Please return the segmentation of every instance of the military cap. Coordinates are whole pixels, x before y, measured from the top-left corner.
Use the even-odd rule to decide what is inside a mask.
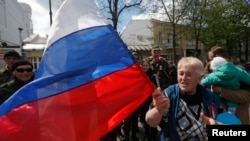
[[[159,50],[160,50],[162,49],[158,46],[153,46],[152,49],[152,51]]]

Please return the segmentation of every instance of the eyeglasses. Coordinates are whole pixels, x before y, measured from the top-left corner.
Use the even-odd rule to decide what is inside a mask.
[[[24,71],[28,72],[32,72],[33,69],[31,68],[24,69],[22,68],[16,68],[16,71],[20,73],[23,73]]]

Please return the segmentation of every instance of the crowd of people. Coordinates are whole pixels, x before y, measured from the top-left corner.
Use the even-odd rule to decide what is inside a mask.
[[[143,70],[154,84],[157,87],[150,97],[129,117],[123,121],[113,134],[113,140],[110,138],[104,138],[103,141],[116,141],[117,137],[125,141],[139,141],[138,136],[135,134],[138,133],[138,122],[141,125],[144,136],[139,139],[145,141],[172,140],[207,140],[207,130],[206,125],[215,124],[249,124],[249,110],[250,94],[249,87],[250,81],[249,76],[250,76],[249,72],[234,64],[227,52],[223,47],[217,46],[212,47],[208,52],[208,58],[207,62],[202,62],[199,58],[193,57],[184,57],[179,60],[176,66],[171,60],[167,60],[161,56],[161,49],[157,46],[152,48],[151,55],[147,58],[140,60],[138,53],[134,52],[132,53],[140,64]],[[133,117],[133,124],[127,125],[127,119],[131,120]],[[160,82],[158,85],[154,76],[157,76]],[[123,127],[127,127],[124,131]],[[227,73],[233,73],[233,75]]]
[[[158,45],[151,49],[151,55],[146,58],[140,59],[137,52],[133,52],[134,59],[139,63],[142,69],[155,86],[154,92],[132,114],[125,119],[112,131],[103,137],[100,141],[117,141],[117,137],[122,141],[157,141],[161,139],[166,140],[170,139],[175,141],[188,140],[207,140],[207,132],[206,125],[215,124],[249,124],[249,112],[250,92],[249,88],[250,82],[250,73],[231,62],[231,58],[223,47],[217,46],[212,47],[208,53],[208,60],[204,63],[199,58],[193,57],[183,57],[178,61],[177,65],[172,61],[161,56],[161,49]],[[34,73],[32,63],[26,60],[21,59],[21,57],[16,51],[12,50],[4,53],[4,59],[6,66],[0,71],[0,105],[4,102],[20,88],[34,79]],[[138,138],[139,126],[139,122],[143,131],[143,138]]]
[[[137,109],[128,117],[116,128],[111,132],[107,134],[104,138],[101,139],[101,141],[116,141],[118,137],[120,140],[127,141],[138,141],[140,140],[137,135],[139,131],[138,123],[139,124],[140,122],[143,129],[144,133],[144,135],[143,140],[148,141],[158,140],[157,139],[159,132],[158,128],[156,127],[152,127],[146,122],[145,117],[148,110],[153,100],[151,96]],[[157,87],[165,88],[172,84],[175,84],[177,81],[177,70],[175,64],[171,61],[166,60],[165,58],[161,56],[161,48],[158,46],[154,46],[151,51],[151,55],[149,57],[142,59],[140,59],[138,53],[136,52],[132,52],[132,54],[141,67],[148,77],[155,85]],[[158,85],[156,80],[158,79],[159,83]]]
[[[11,96],[19,89],[25,85],[26,84],[30,82],[34,79],[34,74],[33,67],[32,63],[27,60],[21,59],[21,57],[18,52],[17,52],[14,50],[9,50],[11,51],[7,51],[4,55],[4,60],[6,64],[6,66],[5,67],[1,69],[0,76],[1,83],[0,86],[0,104],[1,104],[5,101]]]

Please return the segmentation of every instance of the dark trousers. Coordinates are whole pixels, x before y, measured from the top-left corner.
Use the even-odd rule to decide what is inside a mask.
[[[130,139],[130,130],[132,133],[132,137],[131,135],[132,140],[136,140],[137,139],[136,134],[138,131],[138,110],[137,110],[134,112],[128,117],[124,120],[124,123],[122,128],[124,133],[124,135],[126,139],[126,141],[129,141]]]

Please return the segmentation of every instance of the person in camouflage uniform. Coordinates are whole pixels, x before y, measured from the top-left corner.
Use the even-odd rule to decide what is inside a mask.
[[[170,77],[168,72],[169,70],[169,68],[167,60],[165,58],[161,57],[161,48],[158,46],[154,46],[151,51],[151,55],[148,59],[148,60],[150,64],[150,66],[154,73],[157,74],[159,79],[160,85],[162,89],[167,88],[170,84],[170,80],[171,82]]]
[[[177,76],[177,68],[174,64],[173,61],[169,60],[168,62],[169,68],[169,75],[171,79],[170,83],[171,85],[174,84],[178,83]]]
[[[12,65],[12,72],[14,76],[14,79],[1,85],[0,88],[0,104],[1,104],[5,101],[19,89],[25,85],[26,84],[30,82],[34,79],[33,65],[28,61],[24,60],[20,60],[18,61]]]
[[[15,77],[13,77],[11,69],[12,65],[20,59],[20,57],[19,53],[14,50],[9,50],[11,51],[7,51],[4,55],[4,60],[6,64],[6,66],[4,68],[0,69],[0,85],[9,81],[13,79]]]

